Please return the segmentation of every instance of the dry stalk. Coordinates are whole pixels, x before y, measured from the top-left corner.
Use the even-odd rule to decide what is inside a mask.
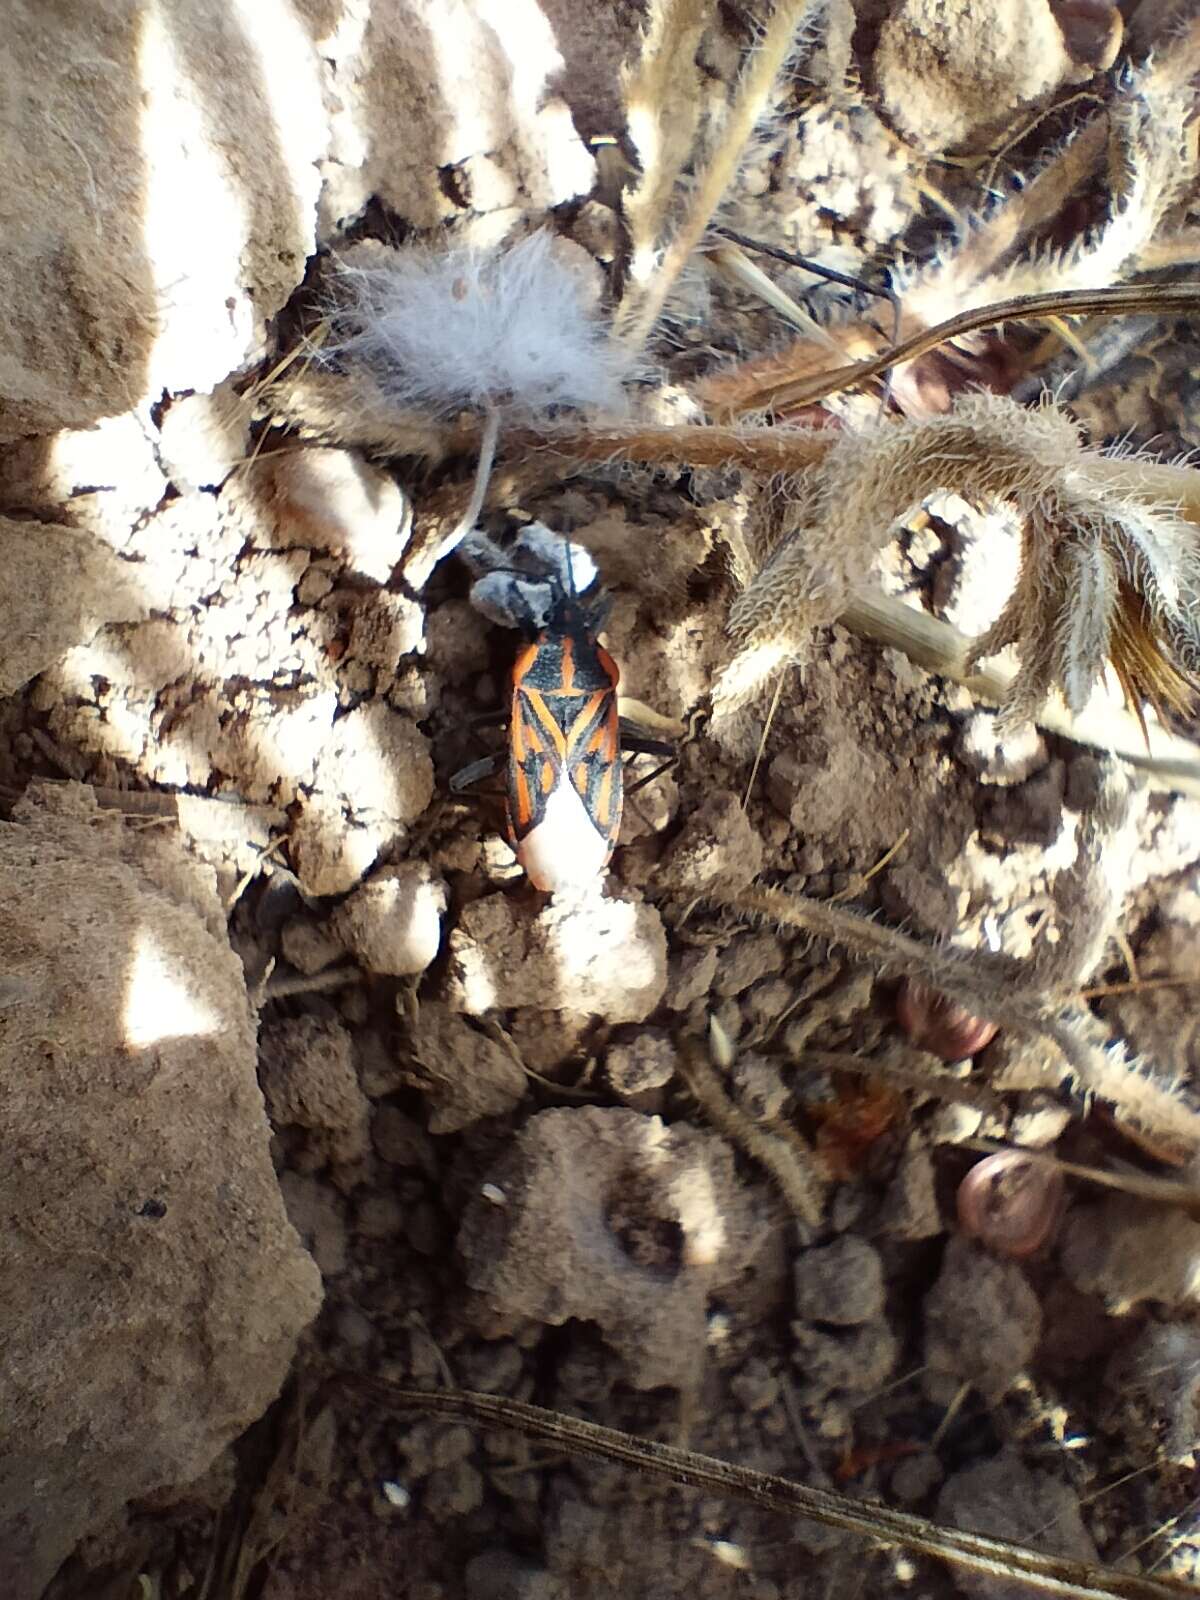
[[[974,1012],[1021,1036],[1046,1038],[1058,1048],[1082,1091],[1112,1102],[1124,1115],[1147,1131],[1200,1148],[1200,1113],[1184,1100],[1176,1087],[1158,1078],[1111,1039],[1075,998],[1078,985],[1075,973],[1047,970],[1047,963],[1024,963],[1003,954],[933,947],[868,917],[825,902],[771,888],[752,888],[731,893],[709,890],[704,897],[709,903],[776,926],[798,929],[846,950],[882,971],[906,973],[969,1004]],[[1078,964],[1067,938],[1067,965]]]
[[[630,243],[630,271],[635,280],[642,281],[651,275],[663,224],[669,213],[679,180],[692,148],[704,101],[696,58],[702,35],[711,24],[715,10],[714,0],[651,0],[641,53],[635,65],[623,75],[626,122],[641,168],[639,181],[625,195],[623,210]]]
[[[508,1398],[465,1391],[424,1391],[402,1388],[352,1373],[338,1376],[335,1383],[388,1408],[412,1410],[477,1422],[484,1427],[515,1431],[575,1456],[618,1463],[669,1482],[732,1496],[791,1517],[799,1516],[885,1546],[900,1545],[959,1568],[1012,1582],[1017,1580],[1038,1592],[1082,1600],[1176,1600],[1196,1592],[1190,1586],[1107,1569],[990,1536],[944,1527],[923,1518],[819,1487],[812,1487],[668,1444],[648,1440]]]
[[[883,592],[863,589],[855,593],[837,620],[861,637],[898,650],[924,669],[962,684],[975,698],[998,706],[1009,698],[1016,671],[996,664],[973,666],[969,664],[972,640],[945,622]],[[1036,719],[1041,727],[1064,737],[1108,752],[1144,771],[1148,783],[1155,789],[1200,797],[1200,752],[1193,743],[1174,735],[1156,723],[1144,727],[1129,711],[1097,697],[1079,714],[1072,713],[1057,695],[1046,702]]]

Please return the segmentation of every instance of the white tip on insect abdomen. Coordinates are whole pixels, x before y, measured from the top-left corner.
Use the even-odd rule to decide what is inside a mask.
[[[578,891],[593,885],[604,871],[610,853],[608,842],[595,827],[579,795],[569,781],[561,779],[545,802],[541,818],[517,845],[517,858],[533,886],[548,892]]]

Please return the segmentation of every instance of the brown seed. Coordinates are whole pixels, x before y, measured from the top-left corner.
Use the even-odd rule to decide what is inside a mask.
[[[998,1252],[1021,1259],[1034,1253],[1052,1237],[1062,1213],[1064,1185],[1061,1173],[1054,1166],[1016,1151],[1003,1151],[980,1160],[965,1176],[957,1190],[957,1211],[962,1228]]]
[[[911,980],[904,980],[897,994],[897,1019],[914,1044],[948,1061],[955,1061],[976,1055],[998,1032],[997,1025],[967,1011],[941,992]]]

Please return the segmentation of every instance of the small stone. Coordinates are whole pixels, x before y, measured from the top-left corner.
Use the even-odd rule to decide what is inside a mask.
[[[662,877],[677,889],[692,892],[719,885],[727,891],[747,887],[763,868],[763,847],[761,838],[743,809],[739,797],[729,791],[718,791],[709,795],[686,821],[681,832],[668,848],[661,864]]]
[[[329,921],[331,930],[369,972],[395,976],[411,976],[423,972],[436,957],[441,940],[441,919],[449,902],[446,884],[424,862],[406,862],[383,869],[350,895]]]
[[[774,935],[767,933],[748,933],[735,937],[720,955],[714,990],[721,997],[738,996],[763,977],[780,971],[783,966],[783,949],[781,943]]]
[[[435,1002],[423,1002],[411,1031],[409,1080],[427,1096],[431,1105],[428,1129],[434,1134],[454,1132],[486,1117],[502,1115],[515,1107],[526,1094],[527,1078],[520,1065],[505,1048],[477,1029],[464,1017]]]
[[[938,1498],[936,1512],[938,1522],[1030,1545],[1071,1559],[1094,1564],[1100,1557],[1083,1523],[1078,1498],[1068,1485],[1049,1473],[1031,1471],[1011,1449],[992,1459],[966,1468],[948,1479]],[[1031,1593],[1027,1585],[961,1571],[955,1574],[959,1588],[974,1600],[1015,1600]]]
[[[1200,1298],[1200,1225],[1184,1212],[1171,1208],[1154,1206],[1130,1196],[1117,1195],[1094,1204],[1077,1207],[1067,1216],[1059,1255],[1066,1277],[1082,1292],[1102,1296],[1112,1315],[1122,1315],[1146,1300],[1170,1307],[1195,1307]]]
[[[1018,1264],[1010,1260],[1001,1260],[963,1235],[954,1235],[947,1245],[940,1274],[924,1301],[926,1363],[936,1372],[948,1373],[977,1387],[986,1398],[998,1400],[1027,1366],[1042,1334],[1042,1307]]]
[[[270,504],[282,546],[297,545],[340,555],[351,569],[385,584],[404,554],[412,527],[412,507],[407,497],[388,473],[345,449],[317,447],[284,453],[265,465],[264,477],[272,491]]]
[[[716,976],[718,957],[716,947],[710,946],[702,950],[685,950],[672,955],[669,961],[667,986],[663,1003],[670,1011],[686,1011],[695,1000],[707,997],[711,990]]]
[[[808,1322],[850,1326],[865,1324],[881,1315],[885,1303],[882,1261],[878,1251],[862,1239],[847,1235],[830,1244],[801,1252],[794,1263],[795,1302],[798,1315]]]
[[[284,957],[299,973],[310,975],[325,969],[343,956],[344,947],[326,925],[313,920],[311,916],[298,916],[289,920],[281,930],[281,946]]]
[[[377,1154],[391,1165],[420,1171],[434,1177],[438,1168],[433,1145],[429,1135],[397,1106],[386,1104],[376,1108],[372,1124],[372,1141]]]
[[[620,1097],[628,1099],[665,1086],[671,1079],[676,1069],[677,1053],[669,1035],[661,1029],[643,1029],[631,1039],[611,1045],[605,1057],[605,1072],[614,1090]]]
[[[889,1237],[909,1241],[916,1241],[932,1237],[944,1231],[936,1195],[934,1165],[929,1150],[920,1144],[909,1147],[903,1152],[881,1208],[881,1222],[883,1230]]]
[[[248,454],[249,412],[229,386],[222,385],[211,393],[194,393],[171,400],[160,425],[159,458],[173,484],[182,492],[216,488]]]
[[[1029,723],[1002,736],[998,730],[996,713],[988,711],[977,711],[963,721],[958,734],[957,755],[966,767],[978,776],[983,783],[1005,787],[1024,782],[1047,763],[1046,743],[1035,724]]]

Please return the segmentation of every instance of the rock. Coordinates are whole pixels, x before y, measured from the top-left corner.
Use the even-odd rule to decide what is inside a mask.
[[[259,1048],[260,1078],[273,1126],[298,1126],[309,1132],[314,1148],[335,1168],[349,1169],[351,1174],[365,1162],[370,1148],[370,1105],[360,1087],[354,1068],[350,1033],[335,1018],[307,1015],[274,1021],[264,1028]]]
[[[1102,1296],[1112,1315],[1122,1315],[1144,1301],[1155,1301],[1170,1307],[1193,1307],[1200,1298],[1200,1224],[1178,1209],[1150,1205],[1131,1196],[1115,1195],[1096,1204],[1077,1207],[1070,1212],[1063,1227],[1060,1257],[1065,1276],[1082,1292]]]
[[[566,72],[548,15],[529,12],[517,63],[485,13],[459,0],[407,0],[404,4],[373,8],[362,28],[331,28],[322,42],[338,104],[328,161],[323,164],[322,228],[356,217],[373,197],[417,228],[436,228],[456,211],[452,193],[458,187],[462,204],[481,212],[510,206],[515,183],[526,211],[546,210],[591,192],[596,164],[574,128],[566,103],[551,86]]]
[[[269,511],[280,545],[299,545],[317,552],[342,556],[350,569],[385,584],[403,556],[412,528],[412,506],[392,475],[348,450],[316,447],[289,452],[269,462],[264,469]]]
[[[1105,1420],[1121,1438],[1149,1452],[1151,1457],[1193,1470],[1200,1438],[1200,1329],[1188,1324],[1150,1324],[1113,1357],[1105,1374],[1105,1388],[1111,1393],[1113,1415]]]
[[[964,1469],[948,1479],[937,1498],[937,1520],[957,1528],[1004,1538],[1079,1561],[1095,1564],[1100,1557],[1083,1523],[1077,1497],[1069,1487],[1051,1474],[1029,1470],[1013,1451],[1005,1451],[991,1460]],[[974,1600],[1029,1600],[1030,1586],[959,1569],[955,1573],[956,1584]]]
[[[334,723],[317,757],[312,797],[293,828],[293,845],[297,874],[305,891],[314,896],[343,894],[354,887],[384,849],[402,840],[408,827],[424,812],[434,794],[433,767],[427,739],[410,720],[378,701],[360,706]]]
[[[513,1109],[525,1095],[529,1083],[521,1067],[505,1049],[446,1006],[433,1002],[422,1002],[410,1034],[412,1064],[408,1079],[427,1096],[431,1103],[429,1130],[435,1134],[454,1132],[486,1117],[501,1115]]]
[[[308,916],[297,916],[285,923],[280,934],[281,949],[286,960],[300,973],[311,975],[325,969],[343,957],[344,950],[340,941],[334,937],[328,925],[315,922]]]
[[[328,1279],[338,1276],[347,1266],[348,1233],[344,1202],[332,1185],[320,1177],[288,1168],[281,1173],[279,1183],[288,1217],[315,1261],[322,1277]]]
[[[925,1359],[930,1368],[974,1385],[986,1399],[998,1399],[1030,1362],[1042,1333],[1041,1306],[1018,1264],[999,1259],[961,1234],[949,1239],[938,1278],[924,1299]]]
[[[477,1194],[465,1211],[458,1242],[468,1282],[479,1298],[478,1317],[486,1337],[497,1337],[529,1319],[557,1327],[573,1318],[594,1322],[626,1363],[629,1381],[637,1388],[690,1387],[706,1357],[708,1296],[737,1281],[763,1243],[763,1224],[755,1220],[746,1195],[737,1183],[730,1149],[716,1137],[622,1108],[585,1107],[542,1111],[530,1119],[485,1178],[508,1198],[502,1207]]]
[[[382,1159],[392,1165],[416,1170],[433,1177],[437,1170],[437,1161],[431,1139],[424,1129],[397,1106],[385,1103],[376,1109],[372,1126],[372,1138],[375,1150]]]
[[[217,0],[154,9],[136,0],[116,0],[101,11],[79,0],[66,0],[50,14],[41,5],[20,0],[5,18],[9,70],[25,92],[6,107],[0,209],[12,220],[5,237],[7,276],[25,287],[6,303],[0,345],[8,354],[0,375],[0,438],[81,426],[170,392],[206,391],[263,350],[266,326],[301,279],[314,246],[319,167],[330,137],[317,45],[296,16],[258,8],[235,14]]]
[[[0,501],[54,524],[67,524],[92,534],[120,553],[133,555],[134,529],[149,519],[169,485],[155,454],[153,433],[142,417],[127,414],[104,419],[88,428],[58,432],[49,448],[44,438],[19,439],[0,452]],[[149,592],[147,564],[140,562],[136,575],[140,590]],[[0,420],[3,416],[3,381],[0,377]]]
[[[466,906],[449,941],[448,1001],[454,1008],[477,1016],[493,1009],[529,1006],[581,1015],[602,1015],[609,1024],[643,1021],[657,1006],[666,988],[666,936],[658,911],[649,905],[595,896],[581,901],[553,900],[539,912],[504,895],[491,895]]]
[[[5,1011],[0,1070],[0,1132],[6,1153],[0,1180],[3,1211],[0,1400],[6,1443],[0,1469],[0,1591],[13,1600],[35,1600],[80,1537],[113,1519],[126,1501],[193,1479],[276,1398],[298,1337],[320,1305],[319,1275],[287,1221],[268,1153],[269,1131],[256,1078],[255,1029],[240,964],[229,947],[212,873],[188,858],[172,835],[138,833],[97,809],[86,790],[57,789],[28,796],[0,832],[0,969],[26,986]]]
[[[958,757],[983,783],[1005,787],[1024,782],[1047,763],[1046,742],[1032,721],[1002,736],[997,727],[996,712],[979,710],[965,718],[958,731],[957,750]]]
[[[173,399],[160,422],[159,458],[171,481],[181,492],[215,488],[221,485],[238,464],[248,459],[250,407],[228,384],[211,393],[192,393]]]
[[[424,971],[437,956],[441,935],[441,918],[449,902],[445,881],[433,874],[426,863],[414,861],[383,869],[350,895],[331,917],[330,928],[367,971],[390,976],[413,976]]]
[[[1023,109],[1041,102],[1064,83],[1084,81],[1093,71],[1074,62],[1048,0],[999,0],[986,14],[967,8],[948,7],[939,0],[900,0],[883,24],[872,65],[890,118],[921,147],[931,151],[974,149],[987,144],[994,129],[1010,126]]]
[[[723,997],[740,995],[763,977],[782,970],[784,959],[782,943],[773,935],[768,933],[747,933],[735,937],[719,955],[714,992]]]
[[[106,623],[137,621],[147,616],[148,606],[137,580],[137,569],[89,534],[65,527],[0,517],[0,553],[5,573],[0,618],[0,696],[11,696],[34,676],[60,659],[72,646],[88,643]]]
[[[892,1238],[915,1241],[932,1237],[944,1231],[937,1199],[933,1161],[928,1149],[920,1145],[911,1145],[902,1153],[881,1208],[880,1218],[883,1231]]]
[[[803,1322],[792,1322],[792,1359],[798,1371],[802,1403],[819,1406],[830,1393],[868,1393],[885,1382],[894,1368],[899,1347],[895,1336],[885,1322],[879,1320],[843,1330],[822,1330]]]
[[[605,1073],[616,1094],[623,1098],[632,1098],[663,1087],[670,1082],[676,1069],[677,1053],[671,1037],[662,1029],[642,1029],[630,1039],[618,1041],[610,1046],[605,1058]]]
[[[694,1001],[710,993],[717,972],[718,958],[716,947],[710,945],[701,950],[688,949],[672,954],[669,961],[667,986],[663,1003],[672,1011],[686,1011]]]
[[[794,1264],[795,1301],[797,1314],[805,1321],[855,1327],[881,1317],[884,1305],[884,1291],[882,1262],[878,1252],[864,1240],[848,1235],[827,1245],[801,1251]]]
[[[728,791],[719,791],[708,796],[685,822],[682,830],[666,851],[660,867],[663,879],[682,892],[696,892],[719,885],[723,890],[730,891],[747,887],[763,868],[762,841],[736,795]]]

